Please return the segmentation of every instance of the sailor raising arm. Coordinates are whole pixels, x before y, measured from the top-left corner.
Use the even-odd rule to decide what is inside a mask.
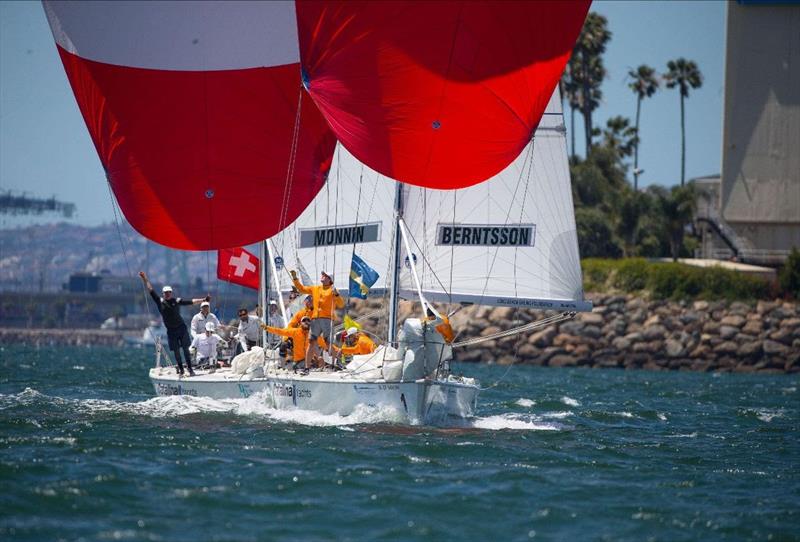
[[[180,313],[180,306],[185,305],[199,304],[205,301],[210,301],[210,296],[188,300],[173,296],[173,291],[171,287],[165,285],[162,289],[163,297],[159,297],[154,291],[152,286],[144,271],[140,271],[139,275],[157,306],[167,330],[169,347],[176,359],[178,374],[183,375],[184,370],[181,358],[181,350],[183,352],[190,377],[194,375],[191,363],[189,349],[191,339],[188,330]]]

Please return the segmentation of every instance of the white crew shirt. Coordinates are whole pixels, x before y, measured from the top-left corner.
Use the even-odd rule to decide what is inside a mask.
[[[192,317],[190,329],[192,337],[205,334],[205,324],[210,322],[214,324],[216,329],[220,329],[220,323],[216,315],[209,311],[208,315],[204,316],[202,312],[199,312]]]
[[[238,334],[240,341],[244,338],[250,341],[258,341],[261,335],[260,320],[257,316],[249,314],[244,322],[239,318],[238,320]]]
[[[197,359],[209,358],[213,360],[217,358],[217,345],[222,341],[221,337],[213,333],[209,335],[205,334],[195,336],[190,347],[197,349]]]

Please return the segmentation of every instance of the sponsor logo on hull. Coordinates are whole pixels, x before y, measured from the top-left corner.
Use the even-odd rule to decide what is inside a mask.
[[[197,391],[193,389],[185,389],[181,384],[176,385],[172,385],[163,383],[157,383],[157,393],[161,396],[180,395],[197,396]]]

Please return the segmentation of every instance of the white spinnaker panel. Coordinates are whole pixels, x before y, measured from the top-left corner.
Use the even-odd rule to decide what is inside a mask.
[[[44,9],[57,43],[67,51],[85,59],[122,66],[167,70],[228,70],[284,65],[300,62],[294,1],[255,2],[251,1],[111,1],[101,0],[68,2],[44,0]]]
[[[590,304],[583,302],[582,282],[561,103],[556,89],[532,141],[508,168],[485,182],[465,189],[446,191],[409,187],[405,189],[404,215],[424,296],[431,301],[577,310],[590,310]],[[401,273],[401,294],[410,300],[417,297],[413,278],[406,263]]]
[[[319,284],[320,272],[324,271],[334,276],[334,284],[344,295],[348,289],[353,252],[380,275],[378,280],[370,289],[370,295],[382,294],[387,286],[387,277],[391,276],[391,257],[396,183],[364,165],[349,153],[342,145],[338,143],[326,184],[297,220],[277,236],[272,238],[275,249],[287,270],[306,271],[312,284]],[[279,271],[285,290],[292,286],[286,271]]]

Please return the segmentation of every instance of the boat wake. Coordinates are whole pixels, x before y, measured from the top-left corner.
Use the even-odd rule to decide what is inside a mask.
[[[405,414],[393,408],[359,405],[354,412],[346,416],[299,409],[276,409],[268,406],[268,401],[259,394],[240,399],[214,399],[206,397],[180,396],[160,396],[136,402],[96,399],[70,399],[43,394],[30,388],[16,394],[0,394],[0,411],[37,404],[46,403],[65,413],[72,412],[91,415],[107,414],[119,414],[163,419],[202,414],[222,414],[245,417],[262,418],[272,422],[320,427],[339,427],[349,431],[359,425],[409,425],[409,421]],[[563,425],[552,421],[547,414],[541,415],[513,413],[499,414],[462,420],[450,419],[441,420],[433,425],[439,429],[474,430],[515,430],[556,431],[564,429]]]

